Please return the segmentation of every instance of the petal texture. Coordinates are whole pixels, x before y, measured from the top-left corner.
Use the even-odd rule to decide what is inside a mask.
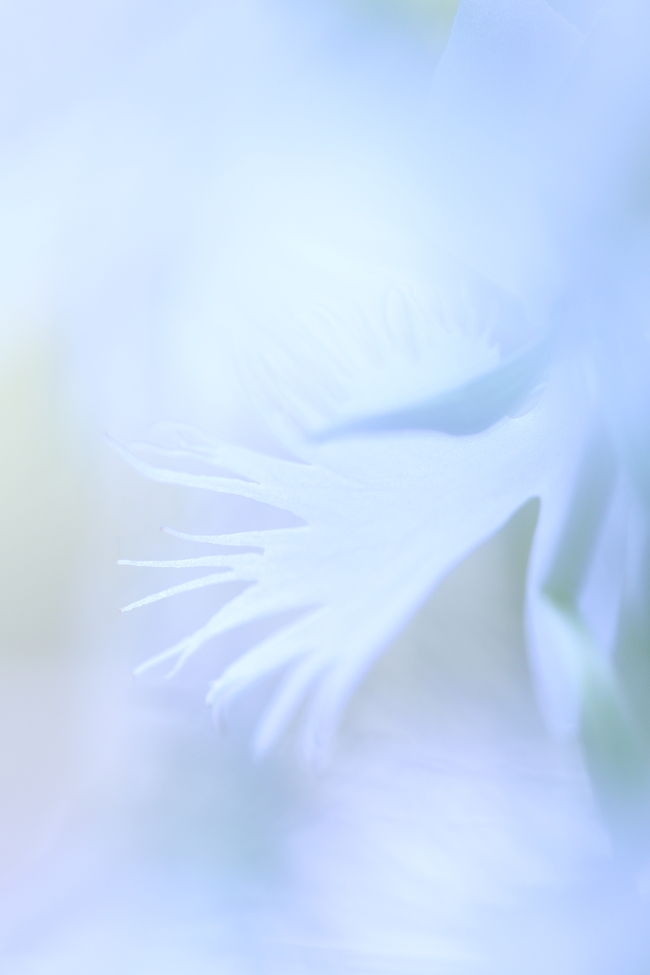
[[[312,758],[328,747],[349,695],[369,667],[445,574],[479,543],[500,527],[518,507],[557,480],[557,431],[570,413],[570,387],[560,369],[551,372],[537,401],[518,417],[503,420],[481,434],[457,438],[438,433],[407,433],[314,443],[287,433],[284,443],[293,460],[199,439],[179,441],[171,456],[189,453],[220,473],[188,474],[135,459],[134,463],[155,480],[221,493],[236,494],[289,512],[302,523],[295,527],[206,536],[196,540],[232,549],[232,557],[221,554],[189,560],[186,565],[211,570],[184,588],[235,581],[250,584],[195,631],[151,662],[173,661],[174,670],[209,641],[251,621],[289,612],[296,613],[294,620],[271,633],[225,669],[212,688],[209,700],[219,709],[255,682],[276,674],[275,688],[257,726],[256,747],[262,751],[272,744],[307,697],[301,725],[304,750]],[[428,328],[429,344],[420,348],[419,362],[428,353],[431,370],[440,365],[442,349],[464,343],[473,347],[476,360],[491,361],[495,353],[478,337],[460,336]],[[182,585],[149,598],[157,599],[183,590]]]

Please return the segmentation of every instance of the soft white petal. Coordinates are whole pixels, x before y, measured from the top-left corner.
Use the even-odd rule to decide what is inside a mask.
[[[317,444],[302,442],[300,458],[293,461],[247,451],[242,453],[244,472],[237,470],[237,454],[218,444],[209,457],[220,468],[228,458],[229,472],[222,476],[185,474],[139,465],[159,480],[252,497],[285,510],[305,523],[296,527],[203,537],[204,543],[261,547],[264,553],[244,561],[255,580],[202,626],[157,659],[175,661],[175,670],[204,644],[241,625],[291,611],[300,614],[231,664],[214,684],[210,701],[220,707],[256,681],[277,674],[276,691],[258,729],[257,748],[266,749],[289,721],[305,695],[311,695],[303,726],[303,745],[311,756],[327,747],[348,696],[376,658],[446,573],[480,542],[499,528],[519,506],[563,477],[564,454],[557,449],[557,431],[571,414],[571,387],[560,367],[552,371],[538,400],[518,417],[501,421],[482,434],[456,438],[434,433],[355,438]]]

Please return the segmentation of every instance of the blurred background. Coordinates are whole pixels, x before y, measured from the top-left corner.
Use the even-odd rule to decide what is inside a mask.
[[[454,16],[452,0],[166,0],[6,1],[0,6],[1,240],[0,251],[1,503],[6,556],[0,582],[2,670],[1,703],[0,958],[6,975],[86,975],[92,973],[369,972],[481,971],[489,954],[516,968],[529,941],[553,922],[551,960],[573,950],[562,920],[581,900],[605,844],[576,755],[545,740],[533,705],[522,647],[520,612],[526,552],[536,512],[527,509],[451,577],[371,676],[347,716],[336,766],[322,770],[300,768],[282,748],[261,763],[245,747],[252,712],[225,729],[215,727],[204,700],[211,659],[174,681],[132,676],[135,666],[195,625],[210,598],[198,593],[122,618],[118,608],[152,589],[150,575],[115,565],[118,558],[175,558],[179,548],[159,532],[162,525],[198,531],[246,527],[235,503],[143,481],[108,444],[146,437],[159,420],[181,421],[256,446],[267,436],[242,378],[255,336],[279,334],[288,322],[316,330],[318,308],[368,308],[414,268],[426,275],[426,132],[422,122],[435,64]],[[512,927],[521,893],[548,881],[549,863],[590,865],[585,874]],[[619,949],[619,911],[608,900],[598,907]],[[435,626],[451,652],[432,658],[427,635]],[[574,971],[596,962],[586,949]],[[527,971],[549,970],[529,957]]]
[[[169,971],[225,971],[246,963],[250,910],[239,928],[223,920],[226,901],[249,896],[282,866],[289,819],[299,814],[294,784],[286,769],[253,767],[242,741],[222,739],[204,704],[204,674],[172,685],[131,675],[134,667],[196,620],[197,599],[122,620],[118,609],[151,586],[150,578],[116,566],[118,557],[157,557],[170,549],[158,530],[163,523],[205,530],[206,509],[186,492],[143,482],[106,442],[147,436],[152,422],[184,420],[215,434],[259,440],[259,423],[237,378],[250,327],[270,329],[305,305],[368,289],[378,266],[394,258],[393,230],[404,222],[399,156],[409,157],[419,136],[414,119],[451,14],[448,3],[147,2],[29,0],[0,7],[1,239],[0,357],[3,449],[2,504],[6,559],[2,580],[2,825],[0,847],[0,932],[4,972]],[[363,259],[371,270],[358,285],[353,262]]]

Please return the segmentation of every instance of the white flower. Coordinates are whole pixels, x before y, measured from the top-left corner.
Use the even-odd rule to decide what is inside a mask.
[[[161,451],[172,458],[183,452],[227,474],[187,474],[133,460],[154,479],[219,492],[232,493],[286,510],[301,520],[300,526],[204,537],[196,540],[222,547],[218,554],[188,560],[140,564],[209,569],[209,574],[138,601],[134,607],[197,587],[235,581],[251,584],[198,629],[150,662],[173,661],[175,670],[206,642],[254,619],[294,611],[299,615],[230,665],[214,684],[209,700],[218,707],[259,679],[275,673],[280,679],[258,727],[256,747],[267,749],[307,695],[310,702],[303,719],[303,742],[310,755],[327,745],[348,695],[374,660],[453,565],[498,528],[530,497],[544,492],[562,473],[571,444],[558,446],[554,432],[568,409],[566,384],[554,376],[541,403],[519,405],[521,411],[489,434],[456,438],[441,434],[418,434],[313,442],[295,433],[285,444],[296,459],[285,459],[177,433],[177,447]],[[329,344],[312,342],[311,361],[298,362],[317,394],[294,405],[296,418],[315,428],[333,420],[347,384],[352,411],[374,394],[389,406],[409,395],[413,384],[438,374],[441,389],[465,375],[483,374],[500,356],[487,335],[431,323],[432,309],[410,322],[402,315],[395,330],[395,316],[356,340],[349,323],[330,331]]]
[[[568,17],[542,0],[464,0],[437,76],[432,111],[436,149],[431,189],[434,232],[457,257],[495,283],[499,298],[494,322],[481,289],[474,312],[483,330],[471,328],[454,300],[450,316],[424,309],[411,324],[371,322],[359,346],[347,318],[304,354],[294,389],[304,383],[311,396],[296,395],[295,420],[322,434],[315,442],[289,437],[290,460],[197,440],[183,448],[226,474],[187,475],[143,465],[156,479],[245,496],[290,512],[301,520],[301,526],[202,539],[235,550],[182,564],[212,569],[209,575],[151,598],[232,579],[251,584],[207,623],[156,659],[181,663],[207,640],[256,618],[294,610],[299,615],[227,668],[214,685],[210,700],[219,706],[260,678],[277,672],[280,679],[258,727],[257,747],[268,747],[306,696],[310,697],[303,721],[305,749],[312,753],[329,740],[344,701],[377,655],[449,569],[531,497],[542,500],[529,577],[528,622],[533,658],[546,708],[556,725],[573,727],[590,702],[604,698],[620,729],[625,725],[607,658],[616,643],[627,554],[635,539],[647,537],[647,513],[633,492],[647,490],[647,466],[642,446],[650,424],[644,381],[650,357],[644,320],[648,289],[640,269],[649,250],[647,230],[636,199],[635,156],[641,128],[650,118],[634,87],[648,72],[636,37],[649,22],[643,7],[630,0],[614,13],[606,5]],[[622,335],[634,369],[618,351]]]

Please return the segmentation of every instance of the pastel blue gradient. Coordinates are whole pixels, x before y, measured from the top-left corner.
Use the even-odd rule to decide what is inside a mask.
[[[9,975],[349,972],[604,975],[642,972],[650,954],[647,931],[650,789],[648,564],[650,529],[648,220],[650,12],[642,0],[507,0],[162,2],[33,2],[2,11],[2,370],[6,390],[3,507],[8,513],[2,637],[9,661],[2,726],[7,751],[0,958]]]

